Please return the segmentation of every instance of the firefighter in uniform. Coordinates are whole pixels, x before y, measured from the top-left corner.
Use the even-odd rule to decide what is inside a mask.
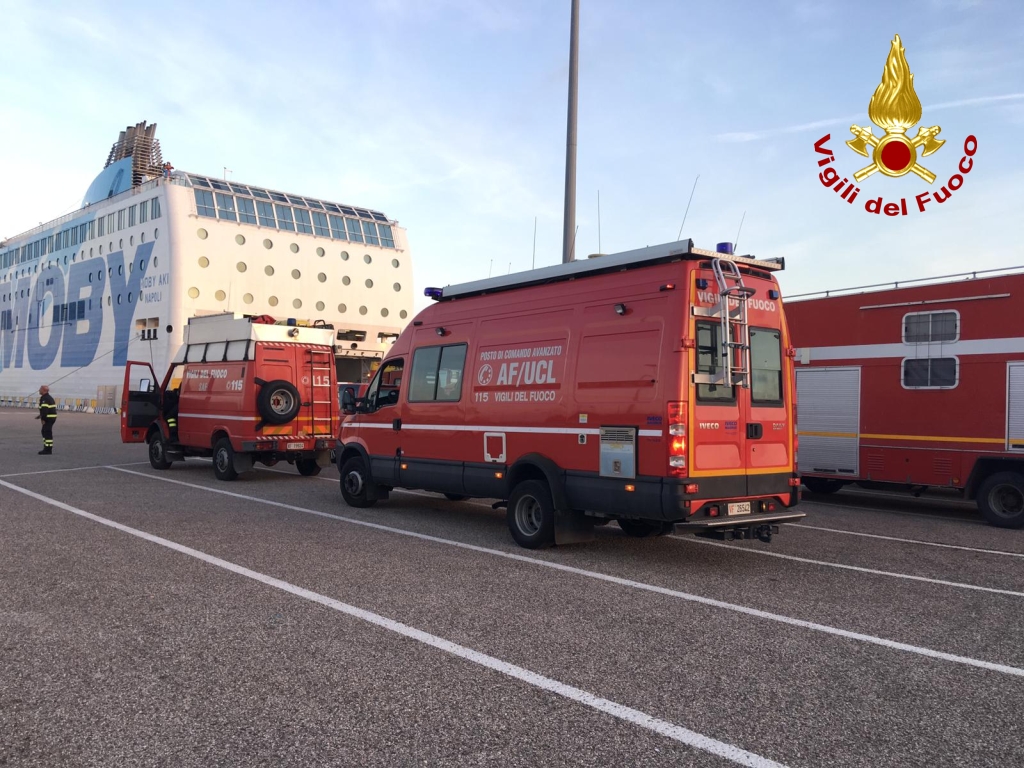
[[[39,388],[40,397],[39,404],[39,414],[38,418],[42,424],[41,432],[43,440],[43,449],[39,451],[39,455],[51,455],[53,451],[53,429],[57,416],[57,407],[55,401],[49,393],[49,388],[44,385]]]
[[[177,418],[178,414],[180,390],[177,387],[166,391],[163,404],[164,414],[169,433],[169,438],[172,443],[177,441],[178,437],[178,431]]]

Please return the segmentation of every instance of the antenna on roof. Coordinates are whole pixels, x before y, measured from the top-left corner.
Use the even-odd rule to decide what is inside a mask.
[[[681,224],[679,232],[676,239],[678,242],[681,237],[686,218],[687,218],[688,212],[695,190],[697,183],[699,179],[699,173],[694,182],[693,188],[691,189],[691,193],[684,215],[683,220]]]
[[[535,268],[536,241],[537,223],[537,218],[535,215],[535,222],[533,242],[533,254],[531,266],[531,270]]]
[[[738,248],[739,237],[743,222],[745,218],[745,212],[744,210],[741,220],[737,233],[736,239],[734,241],[733,245],[734,249]]]
[[[600,208],[600,192],[598,189],[597,194],[597,203],[598,225],[598,236],[599,242],[598,253],[601,253],[601,231]]]
[[[490,260],[489,272],[488,277],[490,278],[492,273],[493,267],[493,259]]]

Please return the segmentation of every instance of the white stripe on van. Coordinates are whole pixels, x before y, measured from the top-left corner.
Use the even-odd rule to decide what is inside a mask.
[[[420,424],[410,424],[403,422],[400,428],[404,430],[451,431],[464,432],[498,432],[536,434],[599,435],[601,430],[590,428],[555,428],[533,427],[491,426],[459,425]],[[342,424],[342,429],[393,429],[393,425],[389,423],[372,423],[346,422]],[[662,437],[662,430],[641,430],[637,431],[640,437]]]

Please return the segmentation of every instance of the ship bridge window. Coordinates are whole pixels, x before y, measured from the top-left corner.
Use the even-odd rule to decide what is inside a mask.
[[[959,360],[954,357],[939,357],[935,358],[908,358],[903,360],[902,368],[903,380],[903,387],[907,389],[948,389],[957,387],[959,374]]]
[[[346,219],[348,238],[353,242],[363,243],[363,237],[360,231],[359,221],[352,219]]]
[[[326,214],[315,210],[312,214],[315,235],[323,237],[330,237],[330,231],[328,227],[328,220]]]
[[[282,230],[293,231],[295,229],[292,216],[292,209],[286,206],[275,205],[278,223],[278,228]]]
[[[236,221],[237,217],[235,212],[234,199],[231,195],[217,193],[216,197],[217,201],[218,214],[218,218],[222,220],[227,220]]]
[[[365,242],[370,245],[379,246],[380,242],[377,235],[376,226],[373,222],[364,221],[362,224],[363,232],[365,236]]]
[[[385,247],[394,249],[395,245],[391,227],[385,224],[378,224],[377,227],[380,234],[381,244]]]
[[[137,209],[137,205],[133,205],[128,208],[128,226],[132,227],[136,225]],[[145,205],[143,203],[143,208]]]
[[[270,198],[276,202],[285,203],[289,203],[286,197],[279,193],[269,192]]]
[[[237,198],[239,220],[243,223],[253,224],[257,223],[256,213],[254,201],[249,198]]]
[[[960,334],[959,313],[955,311],[940,311],[936,312],[927,312],[909,313],[903,317],[903,342],[909,344],[922,344],[936,342],[952,342],[957,340]]]
[[[216,213],[214,207],[213,195],[211,192],[195,188],[194,193],[196,202],[197,212],[199,216],[211,218],[216,218]]]
[[[209,188],[210,186],[209,182],[205,178],[196,176],[189,176],[190,179],[193,185],[198,187]]]
[[[150,202],[151,204],[150,217],[153,221],[161,217],[161,213],[160,202],[159,198],[154,198]]]
[[[226,192],[230,192],[230,188],[227,183],[214,179],[210,179],[210,184],[214,189]]]
[[[252,193],[250,191],[246,186],[242,185],[234,184],[229,184],[229,186],[234,193],[248,196]]]
[[[309,212],[302,208],[296,208],[294,211],[297,230],[301,233],[312,234],[313,230]]]
[[[149,205],[146,203],[142,203],[139,207],[139,224],[146,223],[148,220],[148,211]],[[102,235],[102,231],[100,234]]]
[[[325,207],[318,201],[306,199],[307,206],[314,209],[322,209]]]
[[[294,196],[285,196],[290,204],[301,207],[305,206],[305,202],[302,198]]]
[[[259,218],[259,226],[276,227],[276,222],[272,203],[258,201],[256,202]]]
[[[335,239],[346,240],[344,219],[339,216],[331,215],[329,216],[331,231],[331,236]]]
[[[251,192],[254,197],[259,198],[265,200],[271,200],[270,195],[264,190],[256,188],[251,188]]]
[[[325,209],[332,212],[339,213],[341,212],[338,206],[329,202],[324,204]]]
[[[345,206],[339,206],[342,213],[352,216],[356,216],[357,215],[355,210],[349,207]]]
[[[380,213],[376,212],[372,212],[372,216],[376,221],[387,223],[388,220],[387,217]]]
[[[360,218],[372,220],[372,215],[368,211],[360,209],[356,209],[357,214]]]

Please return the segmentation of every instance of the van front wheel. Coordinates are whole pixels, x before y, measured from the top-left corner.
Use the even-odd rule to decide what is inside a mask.
[[[995,473],[983,481],[976,495],[978,507],[988,522],[998,527],[1009,528],[1024,528],[1024,475],[1011,471]]]
[[[296,461],[297,469],[300,475],[309,477],[318,475],[322,469],[314,458],[301,458]]]
[[[234,465],[234,457],[235,453],[228,438],[221,438],[216,444],[214,448],[213,465],[215,476],[219,479],[225,481],[231,481],[236,479],[238,475]]]
[[[370,480],[365,461],[360,456],[353,456],[346,461],[342,467],[340,481],[342,494],[345,501],[349,506],[359,508],[370,507],[376,502],[376,498],[370,494]]]
[[[507,523],[513,537],[520,546],[530,549],[547,547],[554,543],[554,523],[555,511],[549,488],[544,482],[537,480],[526,480],[516,485],[509,499],[507,510]]]

